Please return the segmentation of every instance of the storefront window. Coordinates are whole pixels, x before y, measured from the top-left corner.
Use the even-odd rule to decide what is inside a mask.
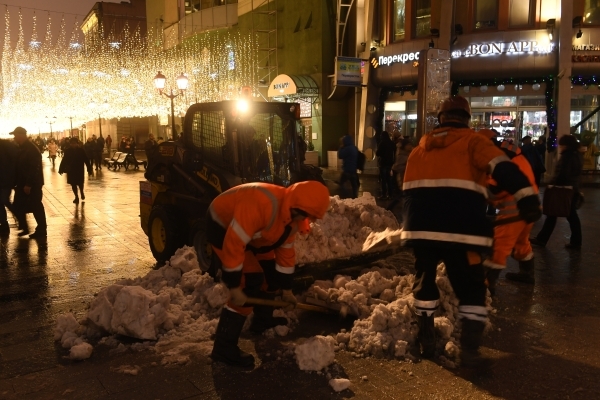
[[[475,0],[475,29],[492,29],[497,27],[498,7],[498,0]]]
[[[416,135],[417,123],[417,101],[412,100],[410,101],[406,101],[386,102],[384,110],[384,130],[390,134],[392,138],[405,137],[413,137]]]
[[[416,19],[415,26],[415,37],[426,37],[430,36],[431,22],[431,0],[415,0],[415,6],[416,13],[414,14]]]
[[[394,0],[394,12],[393,19],[394,17],[393,25],[394,33],[393,31],[394,37],[394,41],[397,41],[405,39],[405,13],[406,9],[405,4],[405,0]]]
[[[532,6],[532,2],[535,3],[535,1],[531,0],[510,0],[509,9],[509,27],[520,27],[529,26],[532,20],[531,16]]]
[[[585,3],[584,24],[593,24],[595,25],[600,24],[600,0],[586,0]]]

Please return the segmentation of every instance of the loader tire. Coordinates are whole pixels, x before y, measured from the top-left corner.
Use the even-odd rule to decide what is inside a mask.
[[[208,272],[210,268],[213,255],[213,250],[207,239],[206,226],[205,220],[201,219],[195,223],[191,231],[191,242],[196,252],[198,261],[200,268],[203,272]]]
[[[169,260],[178,248],[182,247],[184,243],[184,236],[182,227],[185,222],[178,215],[177,211],[174,207],[161,205],[153,208],[150,214],[148,222],[148,236],[150,248],[154,257],[159,263]]]

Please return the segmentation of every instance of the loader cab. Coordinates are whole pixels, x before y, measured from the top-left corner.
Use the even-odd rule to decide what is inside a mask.
[[[243,100],[195,104],[190,107],[186,115],[182,139],[187,147],[191,147],[202,156],[203,161],[238,177],[244,182],[266,182],[286,186],[293,183],[296,173],[302,169],[303,147],[297,138],[300,131],[299,116],[299,105],[295,103],[272,103]]]

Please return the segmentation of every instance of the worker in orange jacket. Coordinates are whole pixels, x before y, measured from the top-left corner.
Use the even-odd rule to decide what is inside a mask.
[[[529,236],[532,229],[533,223],[522,220],[502,225],[497,225],[494,229],[494,248],[492,257],[484,261],[484,265],[488,268],[487,274],[488,286],[491,294],[495,295],[496,282],[501,270],[506,268],[506,260],[511,254],[519,263],[519,273],[506,273],[506,279],[532,284],[534,283],[534,254],[529,240]],[[488,184],[491,193],[490,202],[498,210],[496,221],[520,215],[515,197],[509,193],[499,188],[496,182],[491,177]],[[539,194],[539,189],[535,182],[535,177],[530,164],[517,145],[504,140],[499,147],[511,160],[528,179],[531,186]]]
[[[306,219],[313,220],[323,218],[329,206],[329,191],[323,184],[315,181],[307,181],[294,184],[287,188],[265,183],[244,184],[228,190],[214,199],[207,212],[207,230],[210,234],[209,240],[214,252],[212,267],[219,266],[222,271],[222,280],[229,289],[230,297],[220,316],[211,357],[215,360],[232,365],[248,367],[254,365],[254,356],[239,350],[238,341],[247,316],[254,312],[254,317],[251,329],[257,332],[288,322],[285,318],[273,318],[273,307],[259,306],[252,307],[245,304],[248,297],[274,298],[275,292],[281,290],[281,300],[294,304],[298,303],[291,289],[296,260],[294,245],[295,235]]]
[[[488,313],[485,305],[486,289],[482,253],[490,252],[493,244],[493,228],[486,215],[487,179],[488,173],[498,183],[498,187],[510,193],[515,197],[520,216],[530,223],[542,217],[539,198],[527,179],[502,151],[487,139],[469,128],[471,113],[469,101],[460,96],[453,96],[443,101],[438,110],[439,127],[423,136],[408,158],[403,183],[404,206],[402,240],[414,250],[416,275],[413,287],[414,305],[419,327],[418,339],[423,357],[430,358],[435,355],[436,349],[434,314],[438,307],[440,294],[436,282],[436,270],[439,262],[443,260],[451,284],[459,302],[459,316],[462,320],[461,347],[460,361],[462,366],[474,368],[486,368],[491,362],[478,353]]]

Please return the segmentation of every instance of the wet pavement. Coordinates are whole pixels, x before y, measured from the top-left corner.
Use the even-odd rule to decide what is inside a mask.
[[[111,354],[106,346],[97,346],[90,360],[76,362],[65,358],[68,352],[53,341],[53,329],[57,315],[70,311],[79,317],[84,316],[87,305],[97,291],[119,279],[146,275],[155,265],[139,223],[139,180],[143,180],[143,171],[100,171],[86,182],[86,201],[77,205],[72,203],[73,195],[63,176],[44,159],[46,183],[44,197],[49,229],[47,245],[34,240],[18,238],[14,229],[9,238],[0,239],[0,399],[282,399],[399,399],[412,398],[433,399],[496,398],[589,399],[600,398],[600,274],[598,238],[600,215],[600,189],[585,188],[586,202],[580,211],[585,246],[580,252],[564,249],[569,233],[567,222],[561,218],[547,248],[536,248],[536,287],[506,282],[501,274],[493,319],[494,329],[484,340],[483,352],[498,361],[493,373],[484,375],[460,369],[446,369],[431,361],[412,363],[376,358],[356,358],[345,352],[339,352],[330,371],[334,377],[348,377],[353,383],[351,389],[335,394],[328,385],[326,375],[300,372],[291,358],[278,358],[277,353],[286,343],[317,334],[329,334],[351,326],[351,320],[304,313],[299,329],[283,339],[243,336],[241,347],[255,354],[260,362],[254,370],[246,371],[212,363],[200,354],[185,366],[161,366],[160,357],[150,351]],[[139,365],[142,369],[136,377],[114,371],[123,365]],[[410,255],[400,254],[392,260],[399,266],[410,266]],[[377,181],[368,177],[363,180],[363,189],[373,191]],[[512,260],[507,270],[516,271],[516,263]],[[541,228],[541,221],[536,224],[535,233]]]

